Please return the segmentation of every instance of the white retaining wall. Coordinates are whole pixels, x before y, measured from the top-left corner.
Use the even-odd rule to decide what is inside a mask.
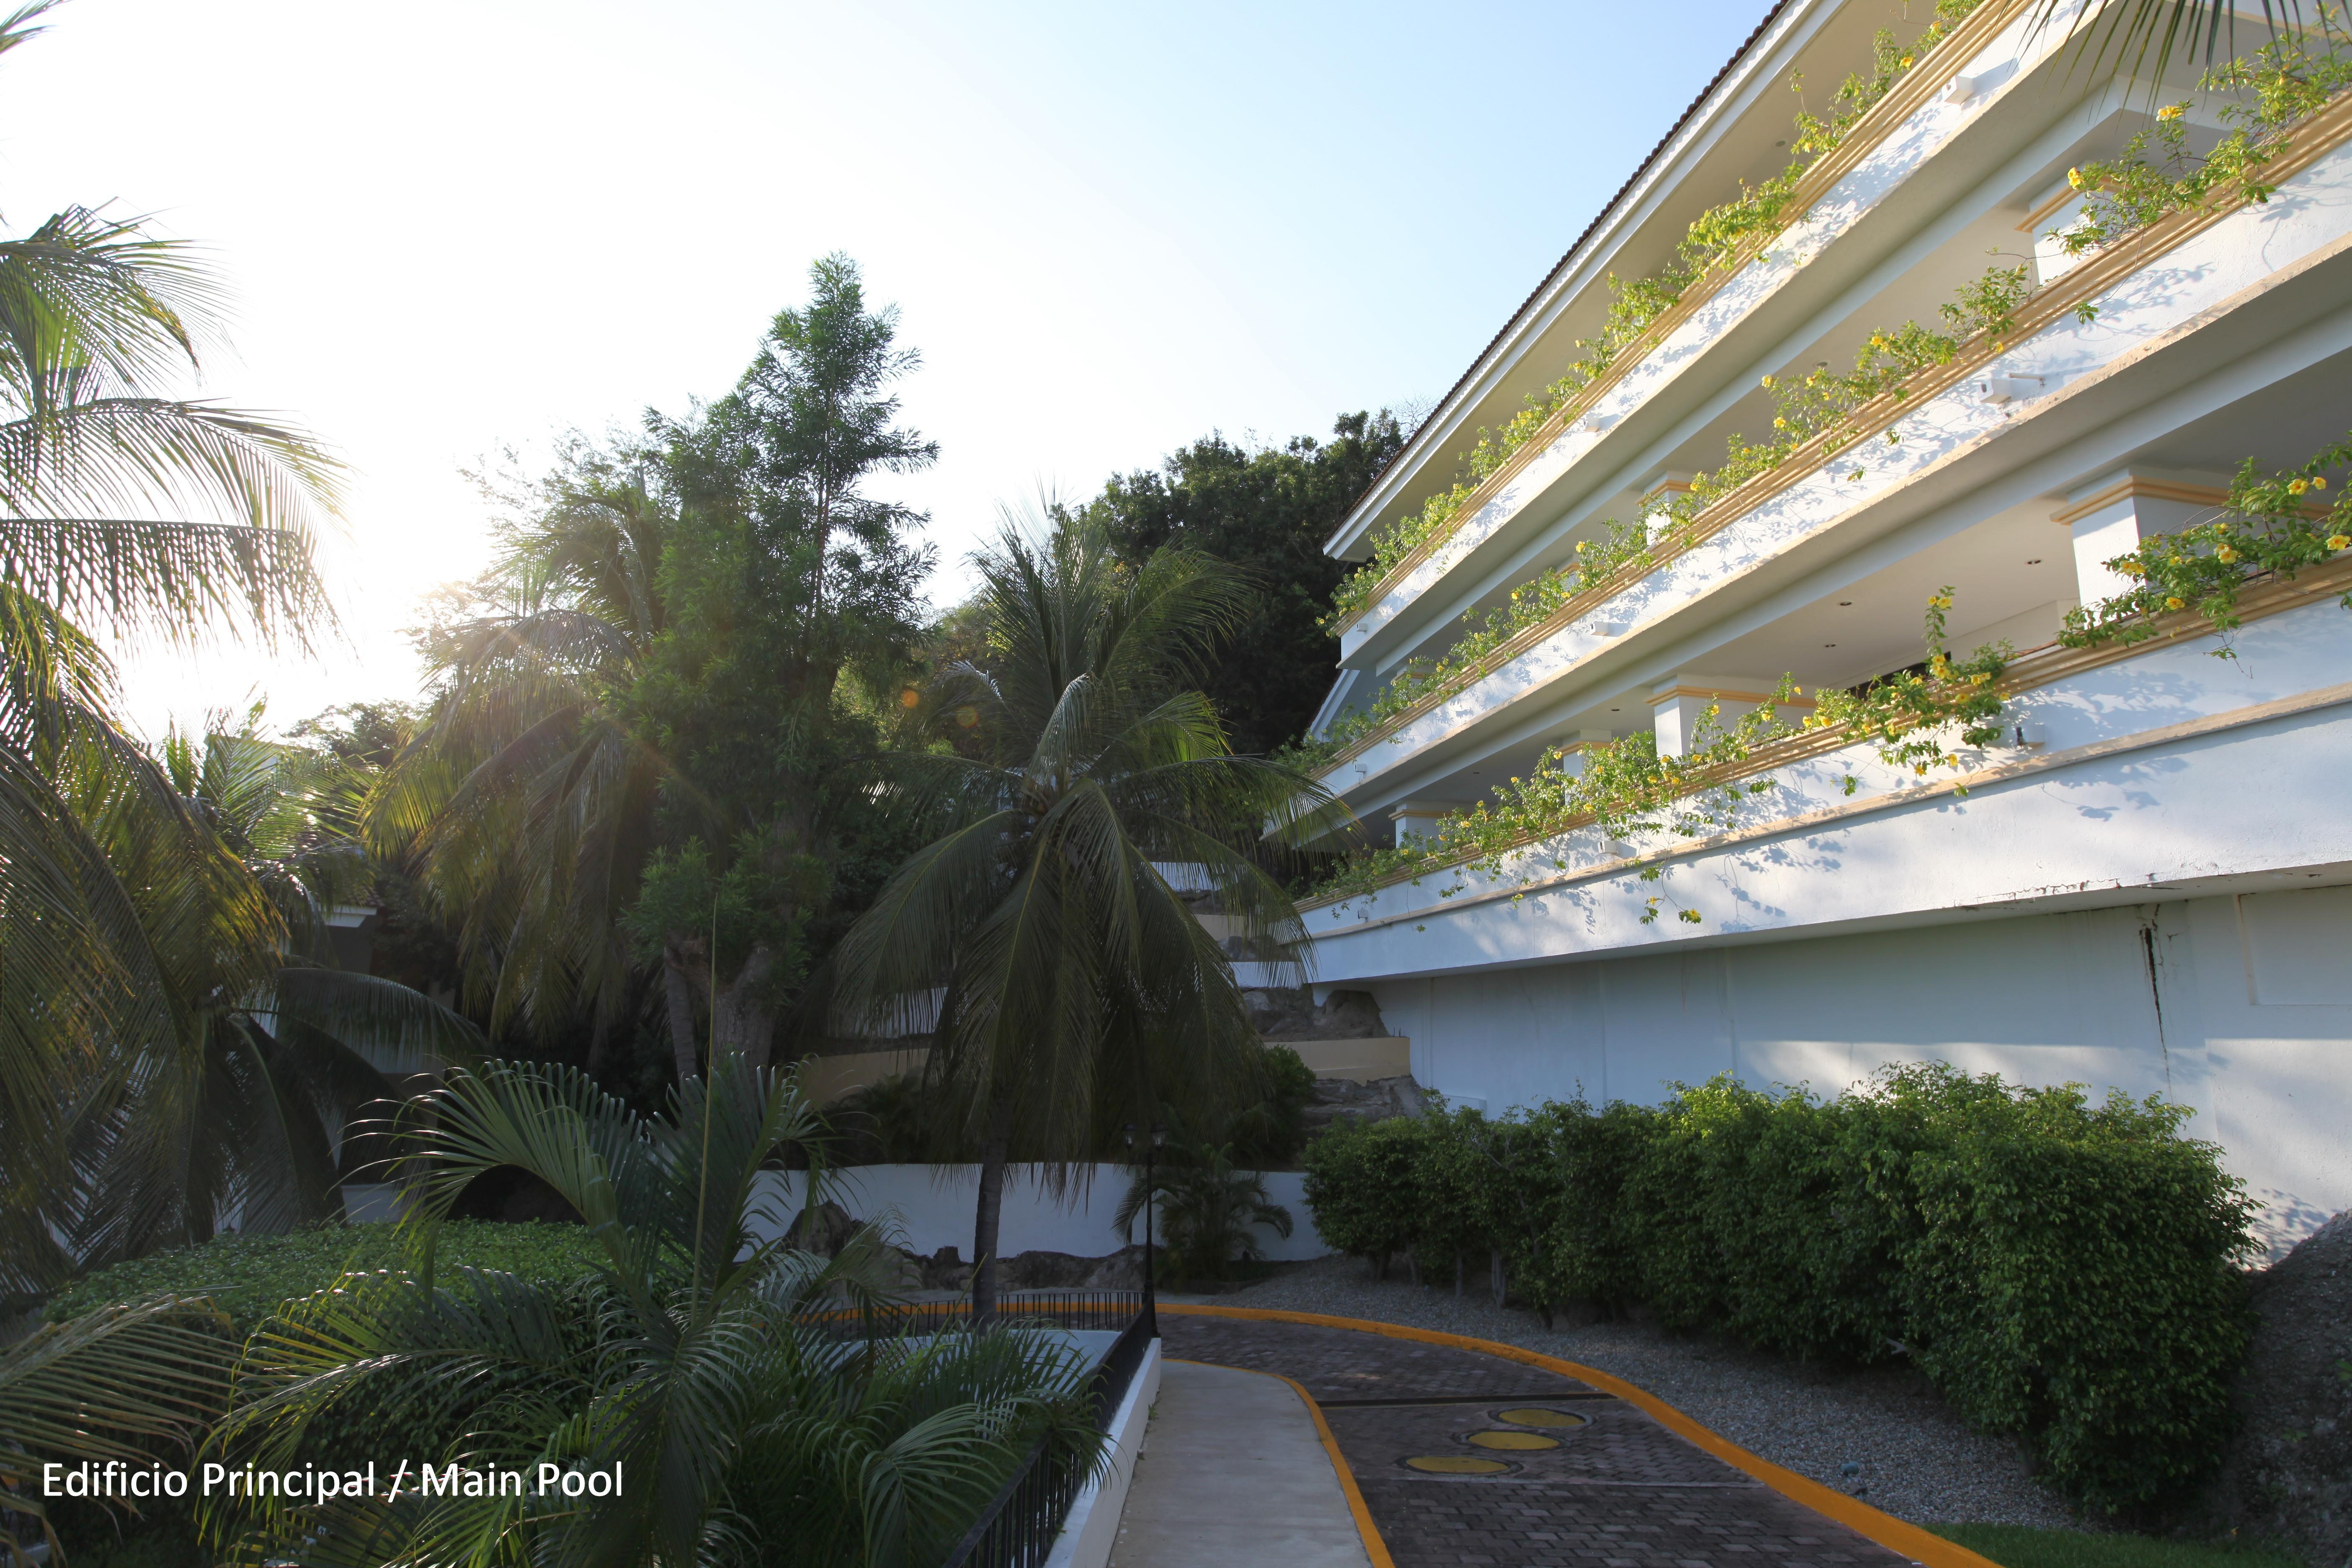
[[[1139,1221],[1131,1238],[1123,1237],[1110,1225],[1129,1184],[1129,1168],[1113,1163],[1076,1166],[1067,1188],[1057,1196],[1041,1178],[1039,1167],[1017,1165],[1009,1171],[1002,1206],[999,1257],[1011,1258],[1028,1251],[1047,1251],[1087,1258],[1106,1257],[1143,1239]],[[862,1221],[893,1215],[905,1233],[902,1246],[923,1256],[952,1245],[967,1262],[972,1261],[978,1165],[896,1164],[850,1167],[825,1173],[823,1195]],[[1330,1250],[1316,1232],[1304,1197],[1302,1172],[1270,1172],[1264,1176],[1270,1197],[1290,1212],[1294,1232],[1286,1239],[1262,1225],[1256,1231],[1266,1258],[1278,1261],[1325,1257]],[[803,1203],[804,1173],[762,1173],[770,1194],[770,1218],[757,1232],[762,1240],[781,1232]]]

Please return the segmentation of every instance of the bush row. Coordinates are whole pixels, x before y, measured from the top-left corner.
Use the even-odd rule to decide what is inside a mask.
[[[1419,1270],[1494,1269],[1513,1296],[1546,1317],[1573,1301],[1612,1314],[1643,1306],[1669,1328],[1707,1331],[1789,1356],[1867,1363],[1906,1355],[1978,1427],[2025,1436],[2046,1481],[2080,1502],[2112,1512],[2148,1510],[2212,1469],[2227,1432],[2227,1385],[2249,1339],[2242,1275],[2252,1207],[2211,1144],[2181,1136],[2185,1108],[2116,1095],[2095,1104],[2077,1088],[2030,1089],[1925,1065],[1894,1069],[1829,1103],[1795,1089],[1759,1093],[1727,1078],[1679,1089],[1663,1107],[1558,1101],[1494,1120],[1467,1110],[1333,1129],[1307,1148],[1307,1197],[1324,1239],[1383,1268],[1399,1255]]]

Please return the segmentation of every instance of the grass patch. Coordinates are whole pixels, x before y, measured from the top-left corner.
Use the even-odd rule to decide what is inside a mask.
[[[2307,1568],[2300,1559],[2279,1551],[2226,1542],[2193,1542],[2123,1533],[2093,1532],[1988,1523],[1927,1525],[1933,1533],[1969,1548],[2005,1568]]]
[[[68,1321],[108,1303],[171,1292],[209,1294],[242,1330],[248,1330],[283,1302],[321,1290],[344,1272],[398,1268],[404,1263],[398,1226],[387,1224],[337,1225],[280,1235],[225,1235],[205,1244],[150,1255],[94,1272],[59,1295],[44,1312],[52,1321]],[[532,1279],[569,1279],[588,1274],[603,1256],[580,1225],[452,1220],[441,1231],[436,1265],[443,1269],[464,1266],[509,1271]]]

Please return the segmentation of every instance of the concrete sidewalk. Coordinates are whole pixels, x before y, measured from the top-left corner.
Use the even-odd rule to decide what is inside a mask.
[[[1273,1375],[1171,1360],[1164,1364],[1160,1389],[1110,1558],[1111,1568],[1231,1568],[1237,1563],[1278,1563],[1285,1568],[1370,1568],[1370,1560],[1332,1462],[1307,1407],[1292,1386]]]

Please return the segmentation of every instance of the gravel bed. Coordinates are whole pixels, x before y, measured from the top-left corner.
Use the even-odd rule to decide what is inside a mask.
[[[1217,1297],[1171,1297],[1168,1300],[1318,1312],[1437,1330],[1512,1344],[1607,1371],[1662,1399],[1743,1447],[1907,1521],[1990,1522],[2073,1529],[2096,1528],[2032,1480],[2017,1442],[1975,1432],[1945,1405],[1921,1374],[1907,1368],[1834,1369],[1790,1362],[1640,1324],[1613,1321],[1547,1332],[1531,1311],[1496,1309],[1480,1293],[1457,1300],[1450,1289],[1375,1281],[1360,1260],[1335,1258],[1290,1266],[1272,1279]],[[1862,1466],[1858,1477],[1841,1473],[1848,1462]]]

